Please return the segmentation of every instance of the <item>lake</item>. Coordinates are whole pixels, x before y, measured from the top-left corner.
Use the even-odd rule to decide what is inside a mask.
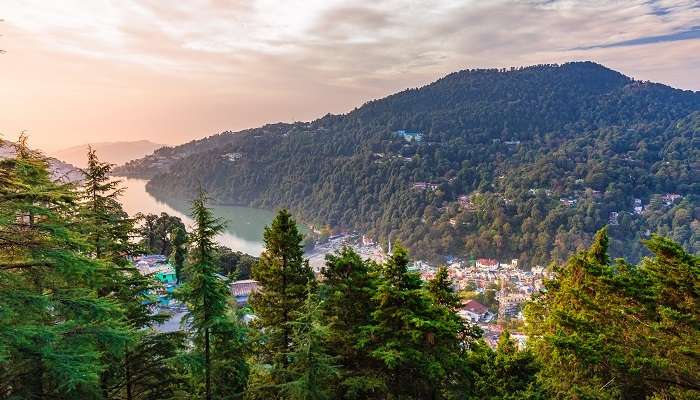
[[[270,224],[274,217],[274,213],[270,211],[246,207],[210,205],[215,215],[226,221],[226,230],[218,239],[219,243],[234,250],[257,256],[261,253],[263,246],[262,240],[264,227]],[[124,209],[131,217],[139,212],[157,214],[163,212],[181,218],[188,228],[193,222],[189,215],[189,204],[183,200],[157,198],[147,192],[146,187],[147,180],[118,177],[126,188],[121,200]]]

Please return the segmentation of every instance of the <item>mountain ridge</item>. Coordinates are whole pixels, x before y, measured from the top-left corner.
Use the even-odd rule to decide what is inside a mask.
[[[558,65],[548,64],[521,68],[465,70],[453,73],[420,88],[410,89],[365,104],[345,114],[328,115],[310,122],[270,124],[236,133],[227,132],[179,146],[157,150],[153,155],[124,166],[119,173],[153,177],[148,187],[154,194],[188,196],[200,185],[218,202],[269,208],[287,206],[314,225],[361,230],[382,241],[392,236],[434,260],[441,254],[520,258],[541,263],[560,258],[586,245],[595,230],[609,221],[611,213],[630,209],[637,199],[648,203],[667,192],[683,191],[692,217],[687,223],[698,220],[693,211],[699,186],[691,180],[698,157],[696,125],[700,108],[700,93],[675,89],[661,84],[638,81],[591,61]],[[647,231],[674,230],[682,243],[700,247],[700,228],[683,233],[681,228],[667,222],[669,210],[656,210],[660,216],[634,219],[634,235],[612,232],[622,251]],[[422,132],[424,141],[410,143],[396,135],[399,130]],[[675,141],[686,153],[686,160],[666,151],[664,146]],[[531,189],[543,189],[552,194],[543,199],[529,195]],[[539,208],[534,215],[514,202]],[[586,191],[602,196],[603,201],[585,197]],[[665,170],[663,162],[673,163],[677,171]],[[502,243],[511,235],[517,243]],[[640,165],[632,165],[628,159],[638,159]],[[547,234],[538,242],[537,231]]]
[[[89,143],[73,146],[51,152],[53,156],[66,161],[72,164],[84,167],[87,161],[87,156],[88,146],[90,146],[95,150],[103,161],[118,165],[124,164],[129,161],[141,158],[146,155],[159,148],[165,145],[152,142],[148,140],[137,140],[135,141],[113,141]]]

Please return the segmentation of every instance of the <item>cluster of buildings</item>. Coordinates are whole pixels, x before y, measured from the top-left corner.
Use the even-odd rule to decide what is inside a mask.
[[[173,332],[182,329],[181,323],[182,319],[187,312],[187,307],[177,301],[173,298],[173,293],[178,284],[176,274],[174,269],[165,256],[161,255],[142,255],[131,260],[134,266],[138,269],[141,274],[151,276],[156,280],[161,283],[160,287],[153,289],[151,294],[156,301],[152,305],[152,311],[155,313],[165,313],[170,315],[170,318],[155,327],[162,332]],[[229,289],[232,297],[239,306],[247,305],[250,295],[259,289],[258,281],[253,280],[238,280],[230,283]],[[226,277],[219,275],[219,279],[226,280]],[[243,320],[252,318],[248,316]]]
[[[549,276],[544,267],[536,266],[529,271],[520,268],[518,260],[514,259],[509,262],[500,262],[496,259],[480,258],[469,262],[456,261],[447,267],[449,275],[453,282],[455,291],[473,291],[477,293],[483,293],[487,290],[495,290],[498,307],[497,312],[490,312],[487,307],[474,300],[465,302],[459,314],[474,323],[489,323],[493,321],[503,321],[523,318],[521,311],[523,303],[529,300],[533,294],[544,288],[543,280]],[[434,278],[437,269],[425,263],[420,263],[417,269],[421,274],[422,279],[427,280]]]
[[[492,305],[491,309],[475,299],[465,300],[458,313],[462,318],[481,327],[484,333],[484,339],[491,345],[496,345],[504,321],[522,319],[521,306],[536,292],[543,288],[542,280],[548,275],[544,268],[537,266],[528,271],[521,269],[517,259],[504,262],[488,258],[481,258],[467,262],[455,260],[447,267],[456,291],[466,290],[483,293],[487,290],[496,290],[495,298],[498,304],[497,309]],[[172,299],[172,293],[177,284],[174,268],[168,262],[166,256],[156,255],[144,255],[131,260],[142,274],[150,275],[162,283],[162,287],[156,290],[157,303],[153,306],[172,315],[171,319],[157,328],[163,331],[181,330],[180,321],[187,311],[186,307]],[[319,273],[325,265],[325,255],[339,250],[344,246],[350,246],[362,256],[380,262],[384,261],[387,253],[369,237],[349,234],[334,236],[315,249],[313,253],[307,254],[314,272]],[[230,282],[230,294],[239,306],[246,306],[251,295],[260,289],[259,283],[251,279]],[[433,278],[437,269],[429,264],[418,260],[411,268],[420,273],[423,279],[428,280]],[[516,332],[512,334],[516,340],[524,342],[524,337]]]
[[[496,306],[488,307],[474,299],[465,300],[457,313],[464,319],[479,326],[484,333],[483,337],[488,344],[495,348],[506,321],[523,321],[522,307],[534,294],[544,288],[543,281],[550,276],[545,268],[540,266],[532,267],[529,272],[522,269],[517,259],[513,259],[509,262],[500,262],[496,259],[480,258],[469,262],[455,261],[448,266],[448,274],[453,281],[455,291],[468,291],[483,294],[489,290],[495,291]],[[436,269],[425,263],[420,263],[418,268],[424,280],[433,279]],[[515,332],[511,332],[512,338],[522,346],[526,339],[525,335]]]
[[[223,154],[222,157],[223,158],[227,161],[230,162],[235,162],[243,158],[243,154],[238,152],[235,152],[231,153]]]
[[[439,184],[426,182],[414,182],[412,185],[412,189],[422,191],[427,190],[431,190],[431,191],[435,190],[439,188]]]
[[[465,211],[472,212],[477,210],[478,208],[476,204],[474,204],[472,196],[468,195],[462,195],[458,196],[458,203],[463,210]]]
[[[683,198],[682,195],[675,193],[668,193],[661,195],[654,195],[646,206],[644,206],[641,199],[635,198],[633,202],[632,211],[627,214],[641,215],[652,206],[657,206],[662,205],[666,207],[671,207],[677,201]],[[609,213],[609,218],[608,223],[611,225],[619,225],[619,217],[626,211],[614,211]]]
[[[141,274],[152,276],[163,285],[153,293],[158,299],[159,306],[169,306],[173,301],[172,294],[177,284],[177,279],[175,269],[169,263],[166,257],[162,255],[143,255],[131,260]]]
[[[421,132],[405,130],[399,130],[394,133],[398,136],[409,142],[420,142],[422,141],[424,136]]]

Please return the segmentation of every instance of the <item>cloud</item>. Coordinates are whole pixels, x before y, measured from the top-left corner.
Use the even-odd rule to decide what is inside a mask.
[[[530,53],[559,52],[563,55],[572,50],[586,50],[699,39],[700,11],[695,1],[645,1],[611,2],[598,0],[512,1],[369,1],[329,1],[279,2],[266,0],[250,1],[206,1],[174,2],[150,1],[90,2],[74,1],[52,2],[11,0],[8,22],[39,36],[58,49],[83,55],[145,65],[162,70],[187,71],[221,71],[222,64],[234,74],[238,64],[243,72],[249,64],[274,58],[282,65],[295,62],[305,63],[308,69],[321,72],[324,79],[333,76],[346,81],[357,74],[380,75],[412,68],[428,69],[438,65],[481,59],[480,64],[505,64],[511,59],[528,59]]]
[[[687,30],[661,35],[646,36],[628,40],[604,44],[590,46],[578,48],[578,50],[588,50],[598,48],[609,48],[630,46],[634,46],[658,43],[700,39],[700,26]]]
[[[700,91],[700,9],[696,0],[629,0],[622,2],[602,0],[436,0],[316,0],[294,1],[258,0],[193,0],[182,2],[151,0],[54,0],[3,0],[2,47],[9,51],[1,57],[12,73],[0,75],[0,83],[23,94],[18,82],[34,82],[39,75],[44,87],[60,87],[79,110],[64,109],[31,122],[67,132],[83,125],[80,119],[92,119],[83,126],[106,134],[119,131],[114,126],[131,120],[129,134],[137,138],[148,137],[158,141],[175,142],[219,130],[243,128],[277,120],[308,119],[330,112],[344,112],[368,100],[432,81],[447,73],[464,68],[513,66],[587,59],[595,60],[637,78],[659,81]],[[113,116],[98,110],[85,110],[98,94],[108,97]],[[52,94],[36,85],[32,99],[50,104]],[[0,100],[0,107],[32,107],[28,98],[27,105],[9,104],[10,100]],[[180,126],[174,126],[169,114],[179,114]],[[157,136],[167,130],[172,140]],[[81,117],[66,121],[71,112]],[[31,115],[30,111],[19,110],[17,115]]]

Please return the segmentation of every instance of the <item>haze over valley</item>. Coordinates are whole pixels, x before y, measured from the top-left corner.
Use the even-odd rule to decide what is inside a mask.
[[[86,156],[89,146],[102,155],[103,160],[110,163],[118,165],[123,164],[129,161],[141,158],[164,145],[151,142],[147,140],[141,140],[129,142],[110,142],[90,143],[52,151],[51,154],[57,158],[71,164],[82,168],[86,166]]]

